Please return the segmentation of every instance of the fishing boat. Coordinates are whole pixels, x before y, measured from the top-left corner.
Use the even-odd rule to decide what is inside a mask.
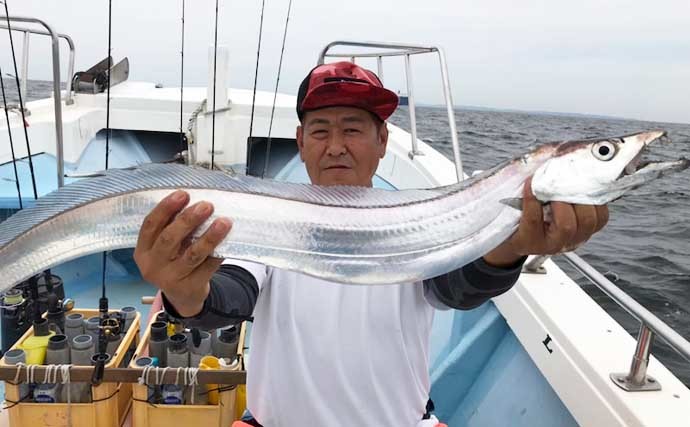
[[[431,395],[439,418],[450,426],[690,426],[690,390],[651,353],[654,337],[660,337],[690,361],[690,342],[627,295],[573,252],[562,256],[641,323],[635,339],[548,257],[530,257],[517,285],[507,293],[470,311],[440,310],[435,313],[430,350]],[[226,49],[216,48],[209,57],[209,69],[218,70],[206,87],[163,87],[150,82],[130,81],[127,59],[103,60],[85,72],[74,73],[75,44],[67,34],[59,34],[39,19],[12,17],[13,30],[36,37],[49,35],[53,42],[53,97],[25,103],[24,119],[17,108],[9,110],[9,131],[15,136],[12,154],[6,122],[0,121],[0,207],[5,216],[19,209],[18,187],[23,207],[63,185],[105,168],[105,129],[108,95],[110,104],[109,168],[129,168],[145,163],[174,161],[200,165],[215,164],[227,170],[291,182],[308,182],[306,171],[298,156],[294,136],[297,120],[294,95],[231,88],[226,73],[229,56]],[[389,124],[388,150],[377,171],[374,186],[387,189],[430,188],[465,179],[444,52],[437,46],[349,41],[334,41],[314,55],[316,63],[345,58],[376,58],[382,76],[382,57],[403,57],[408,71],[411,58],[417,55],[436,55],[442,70],[441,76],[425,76],[426,81],[435,78],[442,83],[453,151],[452,161],[417,137],[413,89],[408,78],[410,131]],[[135,305],[144,313],[150,309],[140,303],[142,295],[154,295],[155,289],[141,279],[129,250],[108,253],[108,296],[111,306]],[[81,306],[97,306],[102,265],[100,254],[57,265],[52,271],[63,279],[65,292]],[[64,40],[69,45],[68,76],[61,78],[58,43]],[[102,82],[109,73],[111,80],[109,96]],[[251,367],[251,341],[249,337],[247,362]],[[26,83],[29,73],[24,65],[21,80]],[[252,114],[272,120],[252,120]],[[24,129],[31,144],[24,144]]]

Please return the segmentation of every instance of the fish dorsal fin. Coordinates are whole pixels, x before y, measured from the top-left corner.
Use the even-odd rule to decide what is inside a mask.
[[[303,184],[287,183],[241,175],[231,176],[224,172],[177,164],[147,164],[133,169],[109,170],[98,176],[81,180],[63,187],[39,199],[34,206],[18,212],[0,225],[0,249],[28,230],[66,211],[106,198],[133,192],[160,189],[214,189],[224,191],[248,193],[281,199],[286,199],[318,205],[355,208],[382,208],[395,207],[417,203],[440,196],[443,192],[435,189],[394,191],[352,186],[326,187]]]

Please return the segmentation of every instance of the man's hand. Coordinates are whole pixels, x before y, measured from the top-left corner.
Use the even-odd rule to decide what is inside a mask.
[[[515,264],[521,257],[532,254],[537,255],[557,254],[561,252],[573,250],[586,241],[595,233],[602,229],[608,221],[609,214],[607,205],[600,206],[572,204],[560,202],[551,202],[552,217],[551,222],[544,222],[542,205],[533,195],[531,189],[531,178],[525,183],[523,195],[523,212],[518,229],[512,236],[499,246],[484,256],[484,261],[488,264],[499,267],[507,267]]]
[[[210,279],[223,260],[210,257],[216,247],[230,231],[232,225],[229,219],[223,218],[216,219],[209,228],[194,244],[190,244],[189,237],[194,230],[210,217],[214,208],[209,202],[200,202],[188,207],[178,214],[189,202],[189,195],[183,191],[176,191],[160,202],[148,215],[141,226],[134,255],[134,259],[138,266],[144,279],[161,289],[180,315],[187,317],[196,315],[200,312],[210,289]]]

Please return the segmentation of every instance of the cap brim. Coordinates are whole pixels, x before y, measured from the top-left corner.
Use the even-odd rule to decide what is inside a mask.
[[[302,103],[301,109],[303,112],[327,107],[340,106],[347,106],[359,108],[369,111],[384,121],[393,114],[398,104],[398,96],[393,92],[387,89],[357,82],[329,82],[318,86],[309,91]]]

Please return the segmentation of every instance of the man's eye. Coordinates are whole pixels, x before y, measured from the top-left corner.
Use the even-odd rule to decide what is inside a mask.
[[[344,130],[346,131],[344,132],[351,134],[355,134],[360,132],[360,130],[355,128],[349,128]]]
[[[311,132],[311,135],[314,136],[318,137],[321,136],[325,136],[327,133],[327,131],[322,129],[318,130],[315,130]]]

